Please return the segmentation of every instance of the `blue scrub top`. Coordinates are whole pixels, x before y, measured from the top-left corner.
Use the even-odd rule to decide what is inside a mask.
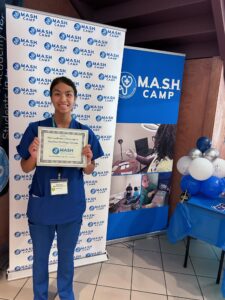
[[[50,179],[58,179],[58,168],[56,167],[36,166],[35,172],[32,181],[31,187],[29,191],[29,199],[27,211],[27,215],[30,222],[47,225],[68,223],[74,221],[81,221],[84,212],[86,208],[83,174],[82,168],[68,167],[62,168],[61,175],[62,179],[68,179],[68,195],[56,195],[52,196],[50,193]],[[31,123],[27,128],[22,138],[20,143],[17,147],[17,151],[22,158],[27,159],[29,158],[30,154],[28,150],[29,146],[34,138],[38,136],[38,126],[49,127],[53,127],[52,117],[44,120]],[[88,130],[88,142],[91,146],[93,154],[93,160],[94,160],[104,155],[103,151],[99,142],[92,130],[87,126],[80,123],[73,119],[70,124],[70,128]]]

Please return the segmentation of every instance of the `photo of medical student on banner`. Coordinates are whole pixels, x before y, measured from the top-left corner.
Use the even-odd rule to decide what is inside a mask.
[[[115,143],[114,152],[112,174],[113,176],[118,175],[124,175],[151,172],[172,172],[173,156],[176,133],[176,125],[172,124],[129,124],[123,123],[121,124],[117,124],[116,140],[118,140],[118,144]],[[132,132],[132,137],[129,136],[128,132]],[[119,149],[120,153],[117,153]]]
[[[115,144],[114,153],[114,161],[112,169],[112,181],[110,202],[109,209],[109,213],[129,211],[138,209],[159,207],[168,204],[168,199],[170,188],[170,181],[173,163],[173,154],[176,132],[176,125],[172,124],[127,124],[117,124],[117,130],[116,137],[119,144]],[[132,139],[127,133],[132,132]],[[119,152],[115,150],[118,148]]]

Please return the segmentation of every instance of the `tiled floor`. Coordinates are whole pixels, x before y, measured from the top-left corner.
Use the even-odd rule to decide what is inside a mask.
[[[190,255],[187,269],[182,267],[184,258],[185,244],[183,241],[174,245],[170,244],[167,240],[165,236],[157,236],[139,240],[111,245],[107,247],[110,261],[77,268],[75,271],[74,288],[76,296],[76,300],[113,300],[117,299],[126,300],[186,300],[190,299],[209,300],[224,300],[220,292],[220,285],[216,285],[215,280],[217,273],[220,253],[219,249],[197,240],[191,240]],[[0,279],[0,299],[9,300],[13,299],[18,300],[32,300],[32,283],[31,278],[12,281],[8,282],[3,273]],[[49,299],[60,300],[56,295],[56,274],[51,272],[50,277]]]

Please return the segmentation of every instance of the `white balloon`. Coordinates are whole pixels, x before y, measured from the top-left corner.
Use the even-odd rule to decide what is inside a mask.
[[[193,159],[189,167],[189,172],[192,177],[197,180],[201,180],[199,181],[205,180],[211,177],[213,173],[214,169],[213,165],[210,161],[205,158],[200,158]]]
[[[224,160],[220,158],[216,158],[212,163],[214,168],[213,176],[217,176],[217,177],[221,178],[225,177],[225,160]]]
[[[188,156],[182,156],[177,162],[177,168],[179,172],[180,173],[184,175],[188,175],[189,173],[188,169],[190,164],[192,161],[192,159]]]

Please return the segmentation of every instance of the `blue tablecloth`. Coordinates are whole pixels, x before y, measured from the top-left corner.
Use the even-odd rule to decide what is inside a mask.
[[[204,241],[210,244],[218,247],[225,250],[225,211],[219,210],[214,207],[221,203],[225,203],[225,199],[218,198],[216,199],[211,199],[199,196],[197,197],[193,197],[188,201],[183,203],[179,203],[176,208],[170,220],[167,235],[170,242],[174,243],[182,239],[187,236],[191,236]],[[222,289],[223,297],[225,297],[225,276],[224,274],[222,285]]]

